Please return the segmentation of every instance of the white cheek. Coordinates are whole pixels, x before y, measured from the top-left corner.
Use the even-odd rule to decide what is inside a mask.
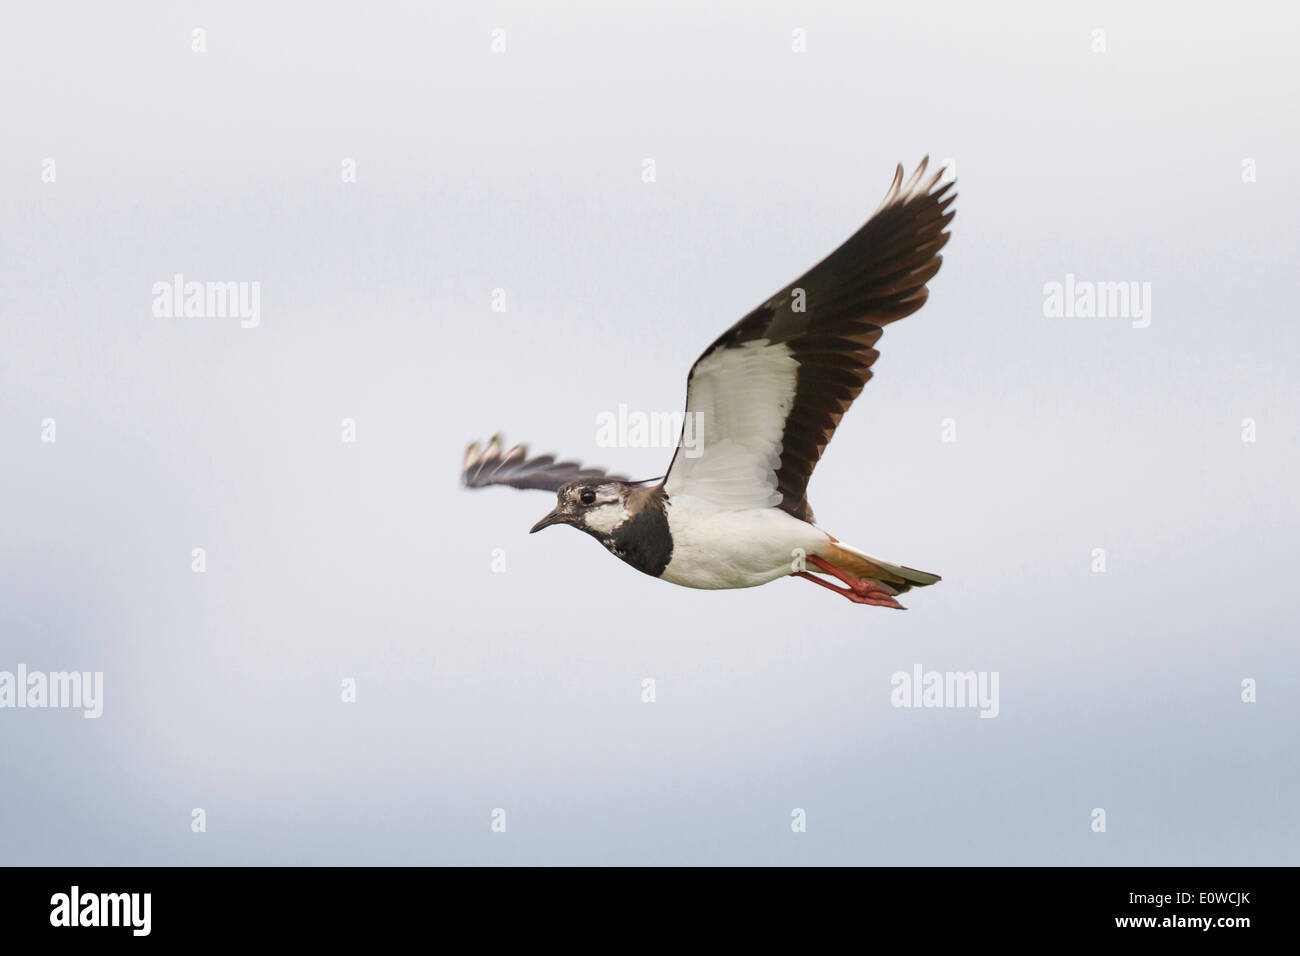
[[[625,508],[618,502],[605,505],[586,512],[583,519],[586,527],[599,533],[608,534],[621,524],[626,516]]]

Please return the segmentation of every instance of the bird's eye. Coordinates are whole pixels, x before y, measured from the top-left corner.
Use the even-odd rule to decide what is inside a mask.
[[[579,498],[582,504],[587,505],[594,504],[596,497],[594,493],[591,489],[583,489],[580,493]]]

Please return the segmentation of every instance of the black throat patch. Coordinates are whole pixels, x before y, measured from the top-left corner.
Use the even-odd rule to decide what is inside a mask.
[[[634,491],[629,500],[629,517],[609,534],[598,539],[615,555],[638,570],[655,577],[661,576],[672,556],[673,546],[666,511],[667,497],[660,486]]]

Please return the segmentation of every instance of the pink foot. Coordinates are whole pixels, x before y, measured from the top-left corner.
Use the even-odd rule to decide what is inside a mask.
[[[804,578],[839,594],[854,603],[905,610],[906,608],[898,602],[893,595],[876,583],[842,576],[836,568],[835,575],[851,585],[846,588],[840,588],[809,572],[797,572],[796,576]]]

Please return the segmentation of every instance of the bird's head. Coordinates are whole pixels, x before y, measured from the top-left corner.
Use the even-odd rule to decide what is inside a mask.
[[[531,534],[554,524],[568,524],[602,539],[606,538],[629,517],[628,497],[634,488],[630,484],[604,477],[574,479],[557,489],[557,506],[530,529]]]

